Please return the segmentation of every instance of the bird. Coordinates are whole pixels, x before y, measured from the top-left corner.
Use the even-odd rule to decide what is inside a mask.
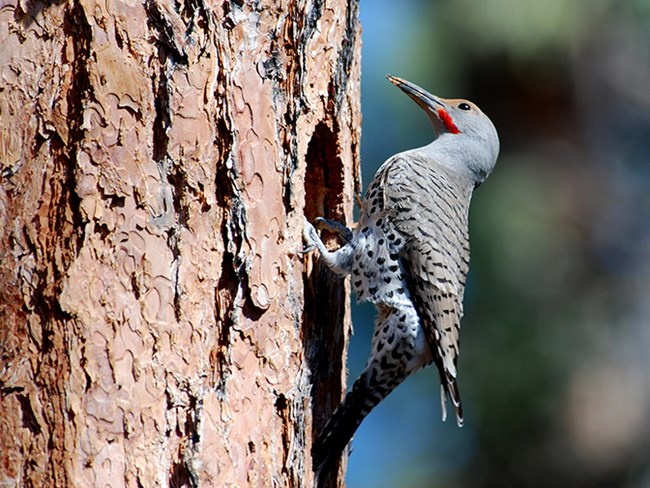
[[[315,219],[316,228],[305,218],[303,236],[306,252],[317,250],[321,261],[336,274],[351,277],[351,284],[358,300],[372,302],[377,310],[370,355],[363,370],[313,443],[312,461],[317,480],[322,480],[336,464],[362,421],[370,411],[411,374],[434,363],[439,371],[443,422],[447,415],[447,398],[451,403],[458,425],[462,426],[464,420],[457,380],[460,323],[463,312],[463,297],[469,266],[468,214],[472,193],[492,172],[499,154],[499,138],[494,123],[473,103],[463,99],[446,99],[435,96],[413,83],[387,74],[388,80],[403,91],[424,111],[432,125],[434,136],[430,144],[396,154],[382,164],[371,181],[363,198],[358,224],[353,231],[340,223],[322,218]],[[330,252],[321,239],[316,229],[337,233],[343,245]]]

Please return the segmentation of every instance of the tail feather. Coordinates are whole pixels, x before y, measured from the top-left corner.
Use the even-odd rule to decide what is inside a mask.
[[[446,403],[448,397],[450,399],[455,413],[457,424],[459,427],[463,427],[464,419],[462,408],[460,394],[456,379],[448,373],[444,373],[440,372],[441,388],[441,396],[442,416],[442,420],[445,421],[447,416]]]
[[[367,375],[362,375],[355,383],[340,405],[334,412],[315,442],[312,451],[313,464],[318,486],[322,483],[327,475],[336,465],[341,455],[349,443],[361,422],[368,414],[386,395],[377,390],[369,388],[367,381]]]
[[[389,392],[393,390],[396,385],[392,385],[385,389],[376,385],[372,389],[368,383],[368,373],[363,373],[357,380],[348,394],[334,412],[313,445],[312,451],[313,465],[319,487],[327,475],[335,466],[362,421],[378,403],[386,397]],[[441,374],[441,401],[444,421],[446,417],[446,400],[450,399],[454,410],[458,426],[462,427],[464,421],[460,395],[456,380],[448,374]]]

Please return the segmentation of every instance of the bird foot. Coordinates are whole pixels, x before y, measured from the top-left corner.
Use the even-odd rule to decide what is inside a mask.
[[[298,251],[299,254],[305,255],[309,253],[315,249],[319,247],[317,243],[321,240],[316,230],[312,224],[305,217],[304,220],[303,236],[303,240],[306,245],[301,251]]]
[[[321,217],[316,217],[315,222],[316,227],[320,230],[326,230],[335,234],[343,241],[343,244],[346,244],[352,240],[353,235],[351,230],[347,227],[339,222]]]

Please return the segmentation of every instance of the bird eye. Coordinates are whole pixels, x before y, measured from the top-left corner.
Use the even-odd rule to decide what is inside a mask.
[[[463,102],[458,105],[458,108],[465,111],[470,110],[471,108],[469,104]]]

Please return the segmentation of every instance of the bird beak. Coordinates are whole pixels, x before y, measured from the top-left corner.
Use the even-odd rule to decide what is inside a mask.
[[[415,84],[389,74],[387,76],[388,80],[403,91],[426,111],[431,111],[435,112],[438,108],[444,108],[445,106],[438,97],[434,96]]]
[[[445,131],[455,133],[459,132],[453,123],[446,109],[446,105],[441,98],[435,96],[413,83],[388,74],[387,79],[404,92],[420,106],[426,113],[434,127],[436,134],[439,134]]]

